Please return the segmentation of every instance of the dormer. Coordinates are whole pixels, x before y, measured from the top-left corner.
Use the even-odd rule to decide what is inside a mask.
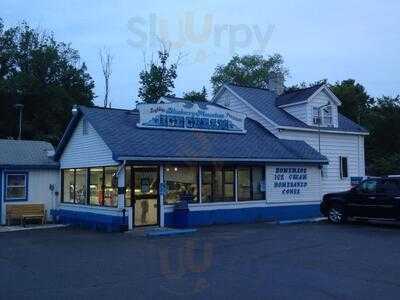
[[[276,105],[303,122],[310,126],[320,126],[326,128],[332,127],[337,129],[338,125],[338,108],[341,104],[340,100],[337,98],[326,84],[322,84],[315,86],[286,93],[280,96],[276,100]]]

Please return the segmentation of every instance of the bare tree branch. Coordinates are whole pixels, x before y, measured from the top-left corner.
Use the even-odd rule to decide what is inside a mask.
[[[104,107],[111,107],[111,102],[109,101],[110,83],[110,78],[112,73],[112,69],[113,57],[110,52],[109,49],[104,48],[99,50],[99,55],[103,74],[105,82],[105,90],[104,103]]]

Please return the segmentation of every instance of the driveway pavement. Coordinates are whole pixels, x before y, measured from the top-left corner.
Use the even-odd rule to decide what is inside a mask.
[[[216,226],[203,228],[193,235],[162,238],[148,238],[132,233],[110,234],[64,228],[4,233],[0,233],[0,299],[243,299],[398,299],[400,292],[400,227],[362,224],[337,226],[324,223],[277,225],[265,224]]]

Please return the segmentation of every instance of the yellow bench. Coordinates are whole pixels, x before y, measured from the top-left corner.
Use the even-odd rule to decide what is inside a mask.
[[[7,204],[6,207],[7,224],[10,225],[12,219],[16,219],[20,220],[21,225],[25,226],[25,220],[30,219],[40,219],[43,225],[46,221],[46,212],[44,204]]]

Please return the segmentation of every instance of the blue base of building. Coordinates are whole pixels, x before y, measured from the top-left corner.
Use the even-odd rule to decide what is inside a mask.
[[[75,211],[59,209],[60,210],[52,210],[51,213],[54,219],[58,223],[64,224],[68,224],[84,228],[103,231],[110,232],[117,232],[126,231],[128,228],[128,219],[127,217],[107,215],[103,214]]]
[[[321,217],[320,208],[319,204],[314,204],[310,205],[281,206],[271,207],[260,207],[236,209],[225,209],[201,211],[190,211],[188,217],[188,227],[211,225],[216,224],[253,223],[271,221],[286,221],[310,219]],[[173,212],[169,213],[166,213],[164,220],[165,226],[170,226],[174,227],[180,224],[175,224],[176,219]]]

